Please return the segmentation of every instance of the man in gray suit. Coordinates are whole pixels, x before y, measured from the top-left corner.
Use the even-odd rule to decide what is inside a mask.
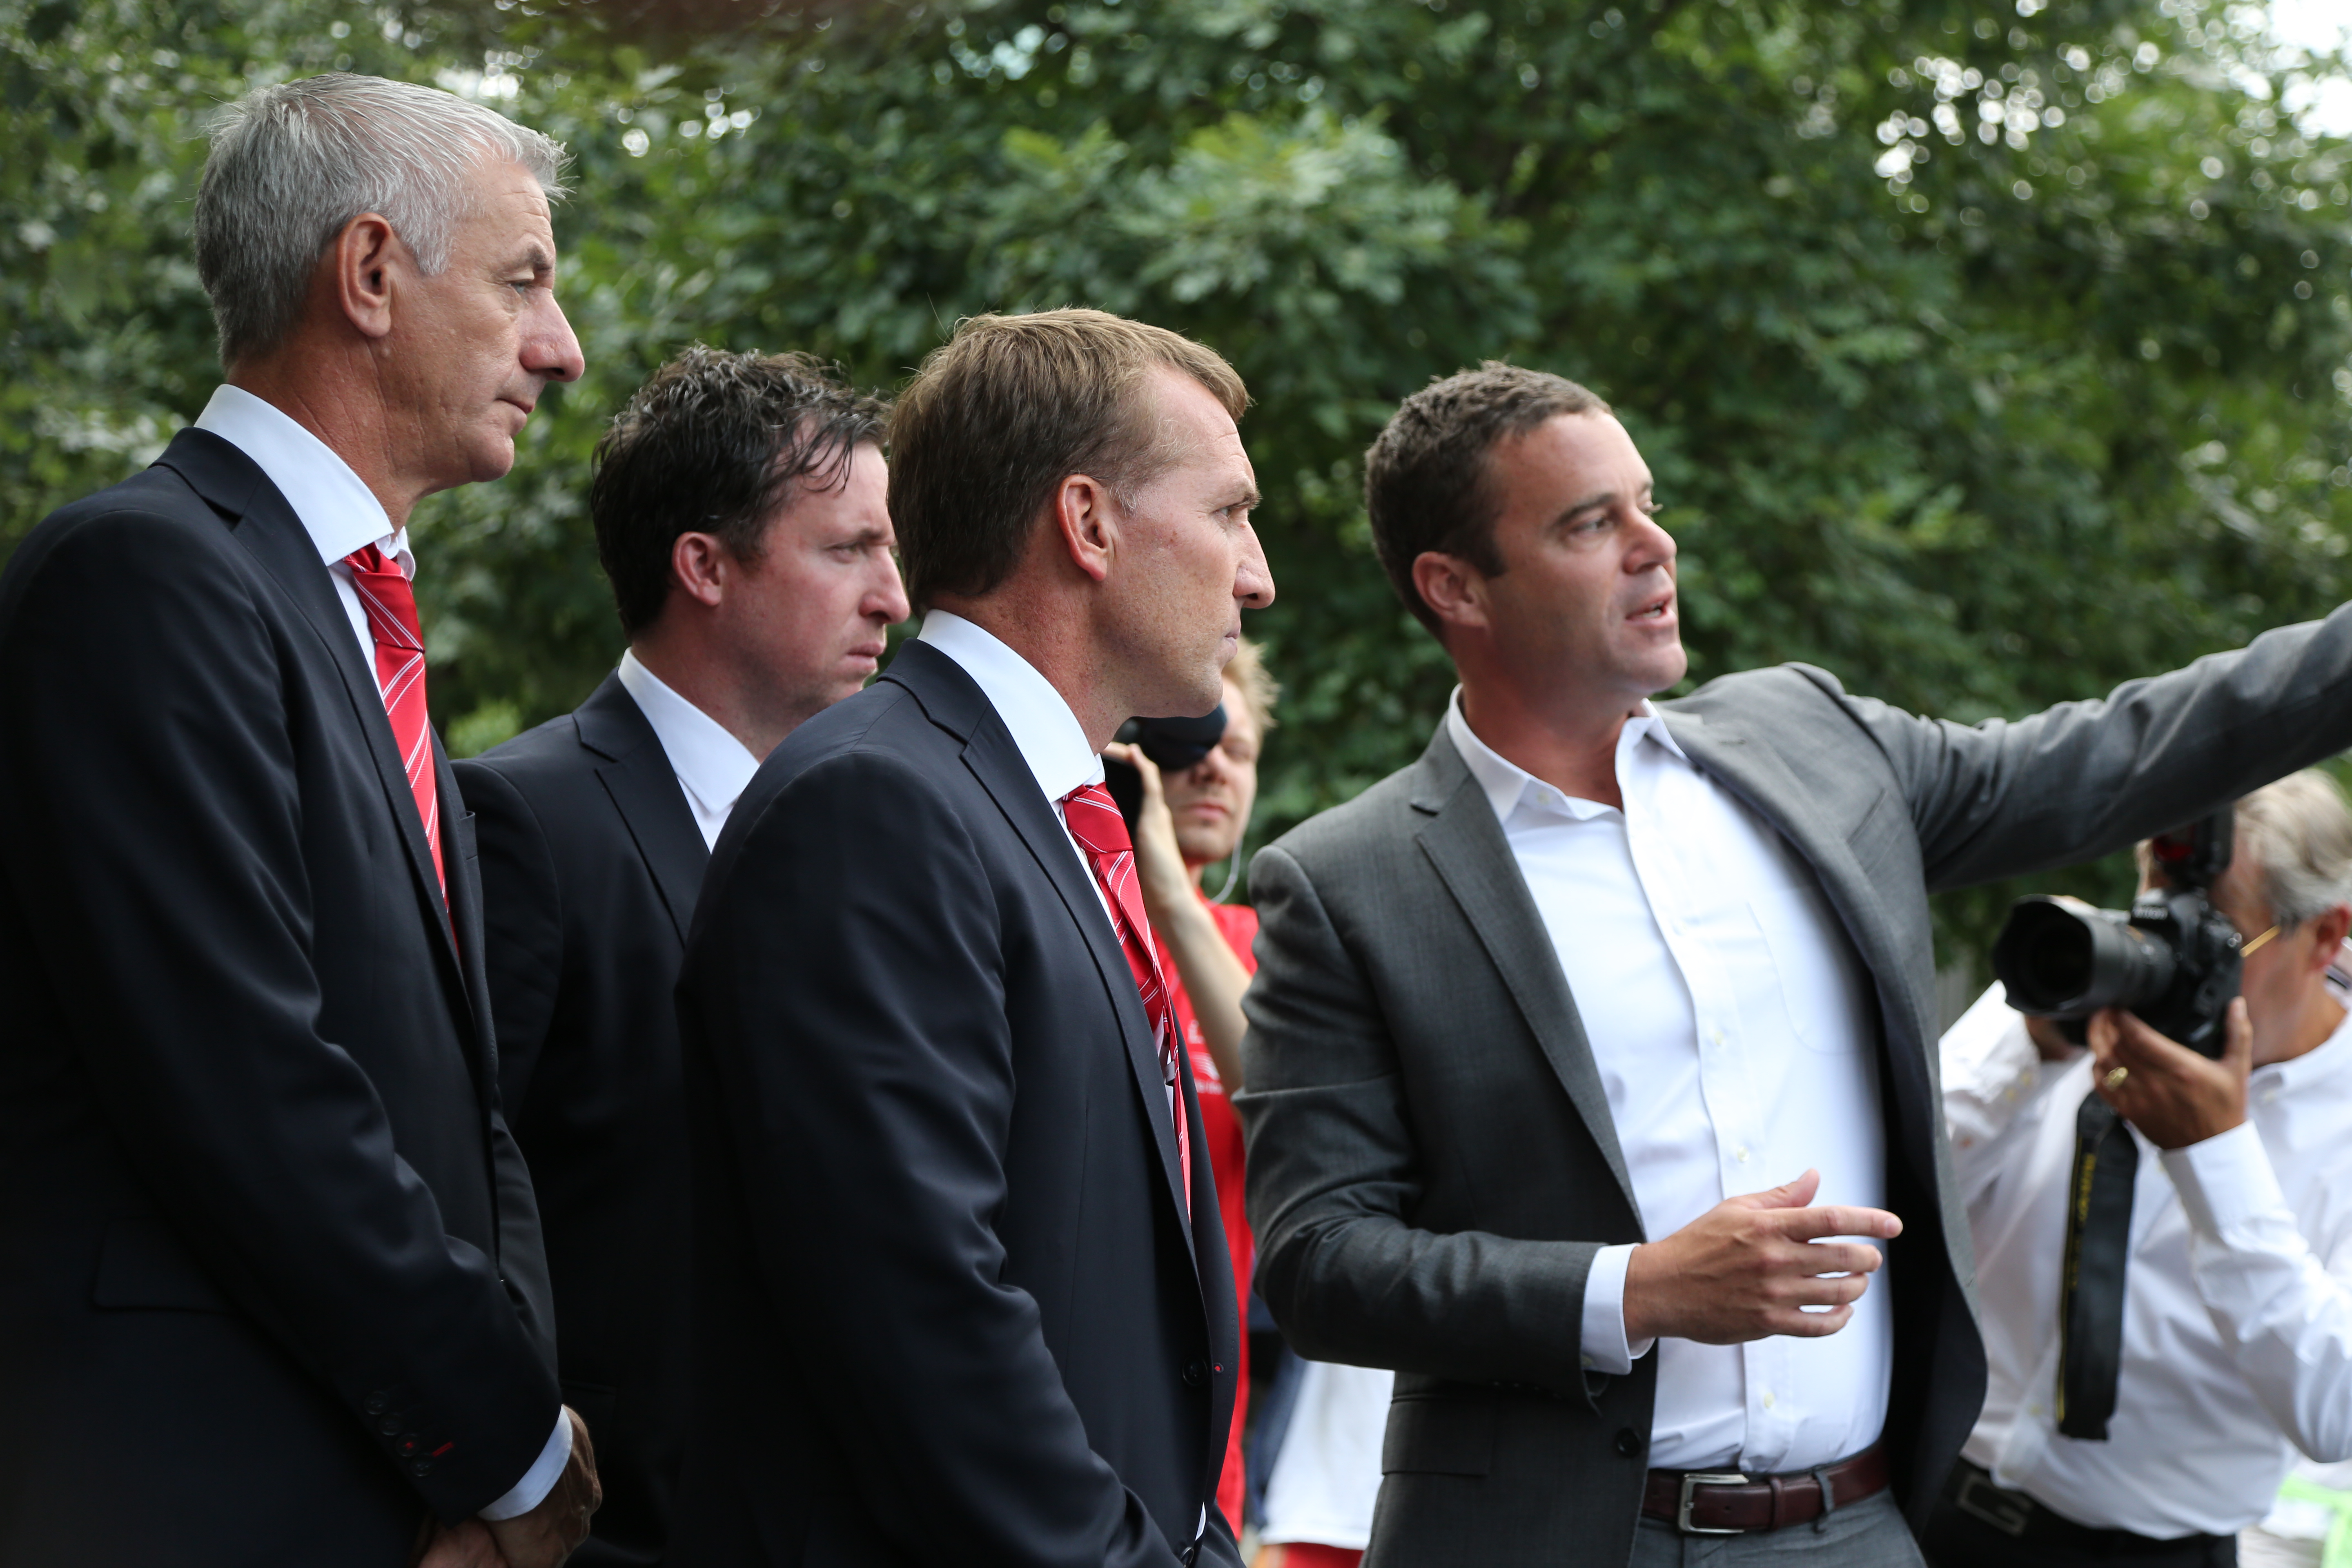
[[[1672,539],[1655,524],[1649,471],[1605,404],[1560,378],[1489,363],[1409,398],[1369,454],[1367,494],[1377,548],[1402,599],[1447,647],[1462,684],[1421,760],[1262,852],[1251,874],[1262,921],[1242,1095],[1260,1291],[1303,1354],[1397,1369],[1370,1563],[1742,1563],[1803,1550],[1832,1564],[1916,1564],[1912,1535],[1975,1418],[1985,1386],[1969,1243],[1939,1121],[1928,892],[2089,858],[2182,822],[2352,742],[2352,611],[2024,721],[1967,728],[1899,713],[1802,665],[1738,673],[1664,705],[1648,700],[1682,679]]]

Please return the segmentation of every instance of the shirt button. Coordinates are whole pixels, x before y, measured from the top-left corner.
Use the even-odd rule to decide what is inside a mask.
[[[1734,1154],[1738,1163],[1744,1164],[1748,1163],[1750,1159],[1749,1151],[1742,1144],[1735,1148]]]
[[[1768,1388],[1761,1391],[1760,1397],[1760,1403],[1764,1408],[1770,1409],[1775,1405],[1776,1400],[1772,1392]]]
[[[1711,1036],[1712,1043],[1719,1047],[1725,1045],[1727,1041],[1727,1036],[1723,1030],[1717,1028],[1713,1031]]]

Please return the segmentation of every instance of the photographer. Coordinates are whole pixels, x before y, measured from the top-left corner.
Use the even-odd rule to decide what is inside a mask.
[[[2053,1021],[2021,1017],[1995,986],[1942,1039],[1944,1101],[1957,1172],[1978,1250],[1980,1314],[1990,1367],[1989,1397],[1923,1542],[1936,1568],[2080,1563],[2234,1564],[2236,1531],[2264,1516],[2298,1449],[2320,1460],[2352,1457],[2352,1028],[2326,979],[2352,923],[2352,812],[2326,775],[2305,770],[2244,797],[2235,810],[2235,855],[2210,891],[2213,905],[2244,937],[2242,999],[2229,1005],[2224,1054],[2216,1061],[2168,1040],[2130,1014],[2108,1009],[2089,1020],[2087,1051],[2067,1042]],[[2091,1176],[2075,1163],[2078,1107],[2095,1092],[2128,1123],[2139,1155],[2133,1178],[2116,1402],[2104,1441],[2069,1436],[2058,1430],[2070,1192],[2086,1203]],[[2160,878],[2143,845],[2143,879]]]
[[[1200,762],[1181,772],[1165,773],[1136,745],[1113,745],[1105,754],[1137,769],[1143,782],[1142,805],[1132,829],[1139,880],[1162,973],[1173,975],[1173,1012],[1186,1040],[1202,1110],[1202,1141],[1209,1154],[1231,1256],[1240,1318],[1246,1324],[1254,1246],[1244,1211],[1243,1137],[1227,1096],[1241,1085],[1240,1042],[1245,1025],[1240,1003],[1255,966],[1250,948],[1258,928],[1254,910],[1208,899],[1198,884],[1205,866],[1237,859],[1256,795],[1258,751],[1278,693],[1255,644],[1244,638],[1223,675],[1224,733]],[[1249,1391],[1246,1334],[1243,1336],[1233,1418],[1216,1495],[1231,1526],[1239,1534],[1244,1479],[1240,1446]]]

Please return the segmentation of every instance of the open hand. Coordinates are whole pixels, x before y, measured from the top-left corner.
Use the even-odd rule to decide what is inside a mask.
[[[2225,1016],[2225,1051],[2216,1061],[2167,1038],[2131,1013],[2110,1008],[2095,1015],[2088,1026],[2095,1088],[2112,1108],[2158,1148],[2168,1151],[2203,1141],[2243,1123],[2252,1053],[2252,1030],[2243,997],[2233,999]]]
[[[572,1425],[573,1442],[570,1457],[554,1487],[534,1510],[512,1519],[486,1523],[499,1553],[509,1568],[557,1568],[588,1536],[591,1518],[602,1500],[601,1484],[596,1475],[593,1446],[583,1420],[567,1406],[564,1413]]]
[[[1807,1206],[1819,1188],[1819,1173],[1810,1169],[1790,1184],[1759,1193],[1732,1197],[1658,1242],[1638,1246],[1629,1258],[1623,1297],[1624,1331],[1629,1342],[1667,1336],[1716,1344],[1739,1343],[1774,1335],[1822,1338],[1843,1327],[1883,1258],[1867,1241],[1825,1241],[1833,1237],[1892,1238],[1902,1231],[1900,1219],[1885,1210],[1850,1205]]]

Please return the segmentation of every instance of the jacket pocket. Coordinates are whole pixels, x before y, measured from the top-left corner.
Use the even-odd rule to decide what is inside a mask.
[[[1426,1473],[1485,1476],[1492,1468],[1496,1413],[1492,1398],[1400,1394],[1393,1400],[1384,1438],[1381,1461],[1383,1473]]]
[[[92,1305],[103,1310],[163,1310],[226,1313],[236,1310],[175,1236],[153,1218],[118,1216],[108,1224],[92,1290]]]

